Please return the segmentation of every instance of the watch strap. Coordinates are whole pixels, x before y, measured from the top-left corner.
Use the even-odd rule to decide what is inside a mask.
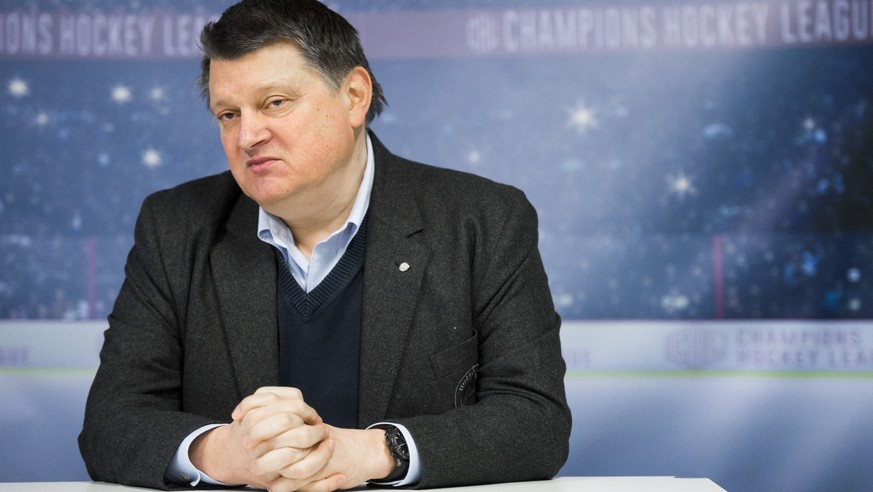
[[[409,468],[409,454],[405,438],[401,430],[395,426],[387,425],[379,427],[385,429],[386,446],[395,464],[394,470],[386,477],[376,480],[371,480],[372,483],[391,483],[402,479],[407,475]]]

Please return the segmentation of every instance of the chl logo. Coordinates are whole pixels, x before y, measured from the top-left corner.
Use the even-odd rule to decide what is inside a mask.
[[[467,46],[472,50],[479,53],[488,53],[493,51],[500,46],[500,29],[496,20],[489,15],[485,14],[481,14],[468,19],[466,27],[466,38]]]
[[[459,408],[466,405],[473,405],[476,401],[476,382],[479,365],[475,364],[466,372],[459,382],[455,390],[454,407]]]
[[[700,327],[692,327],[670,334],[666,339],[666,355],[668,360],[678,365],[691,369],[703,369],[724,359],[726,355],[728,343],[728,336]]]

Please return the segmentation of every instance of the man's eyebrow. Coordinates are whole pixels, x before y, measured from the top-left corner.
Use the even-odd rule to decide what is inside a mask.
[[[220,100],[213,102],[211,100],[208,108],[210,112],[214,113],[216,112],[216,108],[224,106],[226,104],[222,101]]]
[[[279,80],[272,80],[259,85],[255,88],[255,92],[260,94],[278,91],[279,92],[288,93],[293,96],[296,97],[302,94],[298,84],[293,81],[283,79]],[[209,110],[214,113],[216,108],[229,105],[223,100],[220,99],[209,103]]]

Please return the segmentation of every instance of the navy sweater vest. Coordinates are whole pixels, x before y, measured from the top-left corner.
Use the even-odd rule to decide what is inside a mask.
[[[281,385],[295,387],[302,391],[304,400],[330,425],[346,428],[358,428],[359,367],[363,296],[363,270],[367,222],[366,217],[341,259],[324,280],[307,294],[292,276],[283,257],[277,250],[278,266],[279,380]]]

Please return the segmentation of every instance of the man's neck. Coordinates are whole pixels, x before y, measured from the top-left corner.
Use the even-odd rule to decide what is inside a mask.
[[[356,139],[355,146],[350,165],[343,169],[343,174],[326,182],[330,188],[323,193],[314,193],[301,197],[293,203],[285,204],[276,212],[267,210],[283,220],[293,234],[295,245],[307,259],[311,259],[312,251],[317,244],[338,230],[347,221],[354,206],[364,175],[368,155],[366,137],[366,133],[362,132],[361,136]]]

